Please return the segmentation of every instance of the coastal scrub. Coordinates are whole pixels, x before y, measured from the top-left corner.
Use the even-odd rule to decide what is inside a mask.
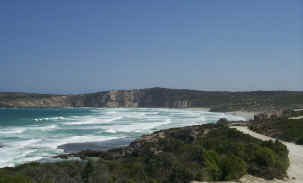
[[[159,131],[149,135],[146,135],[132,142],[128,147],[109,150],[109,152],[87,151],[72,155],[81,157],[87,161],[72,161],[57,163],[32,163],[19,166],[15,168],[6,168],[0,169],[0,183],[15,183],[17,178],[20,183],[100,183],[130,183],[134,182],[138,183],[166,183],[173,182],[180,183],[189,182],[193,180],[208,181],[237,180],[247,173],[256,176],[268,179],[279,178],[285,177],[288,166],[288,150],[284,145],[277,141],[272,141],[264,142],[222,125],[209,124],[205,125],[177,128]],[[91,156],[98,157],[98,160],[91,161]]]

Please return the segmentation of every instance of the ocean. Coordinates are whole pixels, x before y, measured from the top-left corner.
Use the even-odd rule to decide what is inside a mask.
[[[222,118],[226,118],[230,120],[246,120],[242,117],[227,114],[207,112],[199,110],[181,109],[151,108],[2,108],[0,111],[0,167],[12,167],[27,162],[53,160],[56,155],[64,153],[64,149],[58,147],[66,144],[81,143],[97,143],[104,142],[109,146],[116,140],[127,143],[124,139],[134,139],[146,134],[159,130],[164,129],[209,123],[213,123]]]

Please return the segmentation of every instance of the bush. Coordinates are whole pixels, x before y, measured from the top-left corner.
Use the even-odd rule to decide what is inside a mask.
[[[189,182],[193,180],[204,181],[217,181],[238,179],[246,173],[266,178],[284,178],[288,164],[288,152],[286,147],[278,141],[274,142],[273,141],[263,142],[233,129],[228,128],[221,125],[205,125],[200,126],[172,129],[165,131],[165,137],[148,141],[138,141],[136,146],[129,146],[129,148],[121,148],[107,152],[103,152],[98,161],[74,161],[55,163],[31,163],[13,168],[0,169],[0,183],[109,183],[130,183],[134,182],[151,183],[164,183],[173,182],[180,183]],[[92,153],[94,157],[99,153]]]
[[[216,123],[216,124],[224,126],[227,126],[229,122],[226,118],[223,118],[219,119]]]
[[[270,149],[266,147],[261,147],[257,149],[256,154],[256,160],[255,158],[256,163],[260,165],[262,167],[273,167],[275,164],[275,156],[274,152]]]
[[[229,155],[231,156],[226,156],[222,159],[221,163],[222,175],[221,180],[235,180],[240,178],[247,173],[247,164],[242,159],[237,157],[233,155]]]
[[[0,183],[33,183],[32,179],[28,178],[24,176],[11,176],[1,175],[0,178]]]
[[[204,156],[204,164],[206,169],[210,176],[210,180],[214,180],[214,181],[222,179],[221,178],[222,172],[219,165],[220,159],[219,155],[214,151],[210,150],[211,151],[205,151]]]
[[[31,178],[27,177],[23,175],[17,175],[11,176],[5,175],[1,175],[0,178],[0,183],[39,183],[35,181]],[[41,183],[54,183],[51,181],[41,181],[43,182],[38,182]]]
[[[303,136],[299,138],[296,142],[296,144],[301,145],[303,145]]]

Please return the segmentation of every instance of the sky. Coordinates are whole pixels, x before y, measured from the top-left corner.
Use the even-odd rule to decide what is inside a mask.
[[[65,0],[38,1],[34,0],[1,0],[0,8],[0,91],[7,91],[49,93],[84,93],[115,89],[125,89],[158,87],[195,89],[200,90],[221,90],[240,91],[263,90],[303,90],[303,0],[297,0],[286,1],[282,0],[196,0],[190,1],[168,0],[117,0],[113,1],[103,0]]]

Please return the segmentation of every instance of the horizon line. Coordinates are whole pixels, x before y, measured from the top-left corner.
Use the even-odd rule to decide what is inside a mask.
[[[280,89],[274,90],[265,90],[261,89],[253,90],[210,90],[206,89],[204,90],[194,89],[178,88],[174,88],[156,87],[151,87],[149,88],[142,88],[124,89],[115,89],[101,90],[93,92],[77,93],[54,93],[34,92],[16,91],[1,91],[0,89],[0,94],[6,94],[4,93],[11,94],[32,94],[51,95],[79,95],[92,94],[104,92],[117,91],[126,91],[139,90],[158,89],[178,90],[180,90],[197,91],[200,92],[218,92],[222,93],[227,92],[232,93],[236,93],[255,92],[303,92],[303,90],[284,90]]]

